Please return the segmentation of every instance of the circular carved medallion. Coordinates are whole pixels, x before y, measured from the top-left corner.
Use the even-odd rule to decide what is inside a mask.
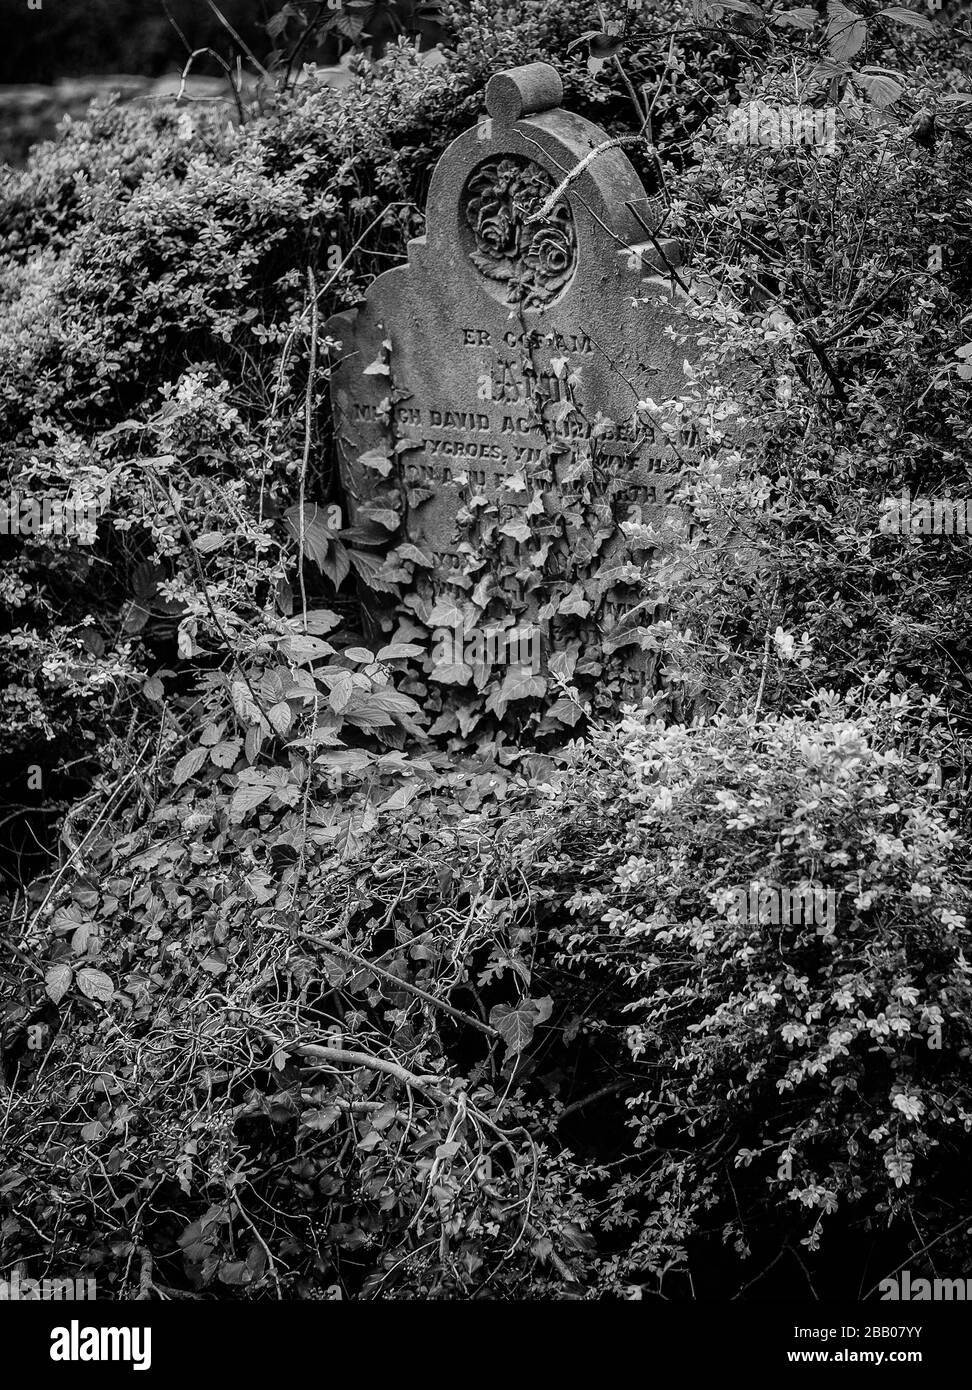
[[[520,156],[504,155],[487,161],[477,167],[469,177],[462,198],[462,215],[470,236],[467,247],[469,257],[506,303],[536,309],[556,298],[568,284],[576,269],[577,247],[573,217],[568,203],[561,200],[541,222],[528,223],[528,218],[542,207],[556,186],[542,166]]]

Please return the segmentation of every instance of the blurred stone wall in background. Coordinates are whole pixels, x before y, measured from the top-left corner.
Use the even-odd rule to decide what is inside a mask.
[[[204,0],[42,0],[40,9],[28,9],[27,0],[0,0],[0,160],[21,164],[33,143],[53,137],[58,123],[66,114],[80,119],[93,99],[115,91],[124,99],[174,98],[189,49],[210,46],[231,62],[239,47]],[[220,11],[258,55],[266,54],[268,43],[264,22],[277,6],[272,0],[218,0]],[[225,101],[229,112],[236,111],[227,81],[212,58],[203,56],[195,61],[186,94]]]
[[[180,75],[192,51],[211,49],[234,68],[239,57],[245,84],[252,81],[256,71],[245,50],[268,62],[273,46],[266,23],[284,7],[284,0],[212,0],[219,13],[205,0],[33,0],[41,8],[29,9],[27,0],[0,0],[0,161],[21,164],[32,144],[53,136],[62,117],[81,118],[93,99],[115,91],[124,100],[173,99],[180,89]],[[381,0],[365,12],[361,0],[343,0],[367,26],[354,42],[377,54],[401,31],[420,36],[424,48],[435,43],[442,33],[433,19],[424,18],[422,0]],[[231,119],[237,112],[226,76],[215,56],[200,51],[193,60],[185,91],[190,98],[215,100],[224,104]],[[300,62],[315,63],[335,85],[343,85],[349,74],[339,60],[350,42],[332,33],[301,48]],[[309,0],[298,9],[321,20],[320,8]],[[388,21],[389,8],[399,17],[394,25]]]
[[[179,76],[156,78],[124,75],[110,75],[75,79],[65,79],[53,85],[23,84],[0,86],[0,162],[21,165],[33,143],[52,138],[60,120],[68,115],[76,119],[82,117],[93,99],[113,93],[124,99],[174,99],[180,88]],[[235,117],[235,106],[226,79],[199,77],[190,77],[186,84],[186,95],[194,99],[205,98],[225,102],[228,117]]]

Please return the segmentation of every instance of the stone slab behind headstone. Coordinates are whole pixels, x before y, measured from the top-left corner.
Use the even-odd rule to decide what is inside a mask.
[[[608,137],[600,127],[559,107],[563,88],[556,70],[544,63],[496,75],[487,86],[487,118],[454,140],[434,170],[427,205],[427,234],[409,244],[408,262],[377,277],[360,307],[329,319],[334,436],[352,525],[377,548],[394,549],[382,567],[372,611],[387,633],[421,642],[421,631],[441,627],[452,603],[466,632],[480,624],[537,623],[544,631],[544,671],[551,651],[566,650],[580,675],[603,675],[602,641],[631,600],[610,575],[633,559],[619,524],[632,519],[664,525],[668,500],[691,442],[662,435],[639,402],[676,396],[685,390],[686,322],[681,293],[645,232],[656,227],[659,213],[622,148],[609,148],[583,163]],[[578,165],[562,196],[540,221],[530,220]],[[622,661],[644,682],[645,662],[637,648]]]

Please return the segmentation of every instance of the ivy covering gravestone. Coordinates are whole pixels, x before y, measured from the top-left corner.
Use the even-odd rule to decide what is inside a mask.
[[[661,428],[656,403],[680,395],[689,329],[672,243],[659,240],[660,200],[651,199],[624,149],[595,124],[561,108],[561,77],[549,64],[535,63],[495,75],[486,88],[487,116],[455,140],[436,165],[428,198],[426,235],[409,244],[408,262],[377,277],[360,307],[332,317],[327,325],[335,438],[355,541],[369,553],[367,611],[382,639],[418,649],[422,671],[410,690],[436,716],[432,731],[468,733],[484,710],[502,719],[521,711],[536,732],[555,734],[577,723],[585,699],[602,706],[640,693],[655,675],[639,640],[639,623],[651,622],[650,549],[635,549],[622,528],[626,521],[664,529],[677,479],[694,440]]]

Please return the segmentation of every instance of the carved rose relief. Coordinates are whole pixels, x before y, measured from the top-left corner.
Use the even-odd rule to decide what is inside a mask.
[[[541,207],[556,186],[541,166],[518,156],[506,156],[481,164],[470,177],[464,193],[463,214],[475,242],[468,256],[484,275],[502,285],[506,302],[530,308],[545,304],[557,296],[572,277],[576,265],[576,236],[571,210],[566,202],[558,203],[546,219],[531,225],[526,220]]]

